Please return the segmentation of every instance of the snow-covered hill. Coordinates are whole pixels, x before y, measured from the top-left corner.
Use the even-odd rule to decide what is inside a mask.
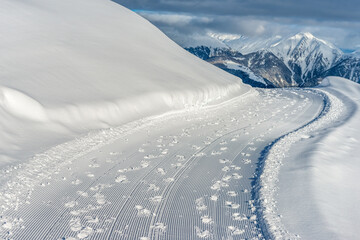
[[[18,1],[2,0],[0,14],[0,47],[1,51],[0,64],[0,164],[29,157],[38,150],[44,149],[69,137],[93,129],[118,125],[143,117],[192,106],[197,106],[215,102],[249,91],[249,87],[242,84],[240,80],[196,58],[167,38],[164,34],[143,18],[115,3],[105,0],[50,1],[46,0]]]

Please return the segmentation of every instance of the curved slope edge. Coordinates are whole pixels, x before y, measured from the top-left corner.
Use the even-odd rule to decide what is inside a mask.
[[[324,109],[317,118],[303,127],[276,140],[269,148],[264,151],[264,156],[261,176],[257,184],[259,191],[258,199],[260,207],[259,215],[263,218],[262,224],[266,231],[268,237],[275,239],[354,239],[359,225],[358,219],[360,214],[356,207],[360,192],[357,176],[360,166],[358,161],[359,151],[358,146],[360,133],[358,127],[360,116],[358,110],[360,104],[359,100],[360,86],[348,80],[335,77],[327,77],[316,91],[324,96]]]
[[[169,39],[159,30],[138,15],[119,5],[107,0],[50,1],[42,0],[20,1],[4,0],[0,12],[0,35],[5,37],[0,39],[1,56],[0,63],[0,130],[3,134],[0,139],[0,166],[5,161],[29,157],[41,146],[58,143],[64,134],[82,133],[89,130],[118,125],[144,117],[184,108],[219,102],[252,90],[238,79],[200,60],[188,53]]]

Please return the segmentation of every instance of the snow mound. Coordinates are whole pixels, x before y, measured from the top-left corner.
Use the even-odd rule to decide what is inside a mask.
[[[344,78],[336,77],[327,77],[320,88],[330,92],[342,99],[346,106],[344,117],[347,117],[345,122],[341,122],[340,125],[322,139],[316,145],[314,153],[310,156],[310,160],[314,167],[310,173],[314,191],[314,199],[319,207],[318,211],[325,224],[322,235],[323,239],[328,239],[332,237],[339,239],[358,239],[358,234],[357,232],[360,227],[360,209],[358,205],[360,197],[359,175],[360,169],[360,163],[359,159],[360,153],[359,145],[360,141],[360,130],[359,126],[360,118],[360,85]]]
[[[324,107],[318,117],[304,126],[278,139],[264,152],[263,171],[258,183],[261,222],[266,229],[268,237],[275,239],[356,239],[360,213],[359,208],[357,207],[360,196],[360,188],[358,183],[358,174],[360,170],[359,153],[360,132],[359,128],[360,114],[360,85],[349,80],[337,77],[329,77],[324,79],[320,86],[311,91],[317,92],[324,97]]]
[[[51,1],[44,0],[20,1],[3,0],[0,12],[0,36],[7,36],[0,39],[1,56],[0,63],[0,130],[3,134],[0,138],[0,159],[17,159],[27,157],[40,146],[45,147],[60,141],[61,136],[69,138],[71,134],[85,132],[89,130],[118,125],[144,117],[170,111],[219,102],[252,90],[238,79],[194,57],[166,37],[162,32],[138,15],[113,2],[105,0]],[[51,140],[56,132],[57,139],[54,143]]]
[[[47,121],[47,115],[44,109],[40,103],[28,96],[18,91],[4,87],[0,87],[0,106],[1,108],[17,117],[35,121]]]

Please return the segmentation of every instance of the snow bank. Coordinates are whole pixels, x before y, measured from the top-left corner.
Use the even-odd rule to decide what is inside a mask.
[[[327,77],[316,90],[324,94],[325,108],[318,118],[306,126],[287,135],[275,142],[267,154],[263,171],[260,182],[260,194],[259,198],[262,209],[261,214],[271,237],[277,239],[357,239],[357,233],[359,228],[360,210],[358,203],[360,196],[359,178],[360,166],[359,156],[360,128],[359,130],[360,114],[358,110],[360,106],[360,85],[343,78],[333,77]]]
[[[169,39],[165,35],[143,18],[117,4],[107,0],[75,0],[54,1],[40,0],[22,1],[3,0],[0,12],[0,47],[2,51],[0,59],[0,133],[0,166],[5,160],[22,159],[28,157],[39,150],[70,137],[88,130],[118,125],[147,116],[161,113],[172,110],[218,102],[252,90],[238,79],[200,60],[188,53]]]
[[[6,88],[4,87],[0,87],[0,106],[7,112],[17,117],[30,120],[37,121],[44,121],[48,120],[47,115],[44,109],[39,102],[20,92],[13,89]]]
[[[327,77],[319,87],[337,96],[343,101],[346,106],[346,113],[344,116],[348,115],[348,119],[338,127],[316,144],[316,149],[310,157],[310,160],[314,167],[310,170],[311,178],[309,179],[313,184],[314,202],[318,207],[319,215],[323,217],[325,226],[317,226],[324,232],[320,235],[322,239],[357,239],[360,226],[360,208],[359,206],[360,194],[359,175],[360,171],[360,100],[360,85],[343,78],[335,77]]]

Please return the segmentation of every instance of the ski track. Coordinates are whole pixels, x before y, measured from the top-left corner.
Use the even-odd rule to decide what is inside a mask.
[[[287,231],[287,230],[282,222],[281,217],[278,213],[276,201],[277,185],[279,173],[283,161],[286,157],[292,146],[301,140],[306,139],[337,126],[344,121],[346,121],[349,114],[348,110],[342,100],[326,90],[313,90],[315,94],[318,94],[322,96],[324,100],[324,105],[322,110],[317,117],[307,123],[299,128],[276,139],[267,147],[262,151],[258,167],[258,175],[261,176],[255,180],[253,191],[253,195],[257,205],[258,205],[257,212],[260,220],[260,224],[264,232],[266,238],[271,239],[298,239],[302,238],[298,234]]]
[[[278,143],[292,135],[299,136],[298,132],[320,122],[330,114],[322,112],[325,93],[321,95],[311,90],[288,89],[290,90],[259,90],[260,97],[237,98],[220,105],[202,109],[196,109],[138,121],[122,127],[100,131],[53,148],[42,154],[37,155],[26,163],[3,170],[0,180],[1,186],[0,207],[0,238],[5,239],[202,239],[261,239],[267,236],[267,226],[261,218],[266,217],[259,207],[254,191],[259,189],[253,184],[258,175],[258,162],[268,145],[276,141],[269,150],[266,161],[271,161],[271,156]],[[267,169],[265,165],[261,179],[263,180]],[[326,93],[330,101],[334,101],[330,95]],[[267,209],[267,205],[263,204],[259,206]],[[329,123],[335,119],[329,117]]]

